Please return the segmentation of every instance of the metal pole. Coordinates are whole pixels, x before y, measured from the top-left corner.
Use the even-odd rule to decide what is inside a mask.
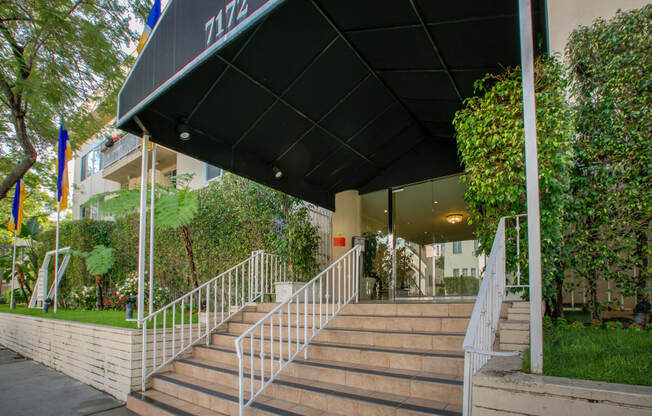
[[[17,227],[14,227],[14,234],[13,255],[12,266],[11,283],[10,306],[11,310],[15,308],[14,297],[15,283],[15,268],[16,254],[17,232]]]
[[[55,242],[55,260],[54,287],[55,285],[54,292],[54,313],[56,313],[58,308],[57,309],[58,303],[58,282],[57,280],[58,276],[59,264],[58,260],[59,240],[59,235],[60,213],[60,200],[57,194],[57,208]]]
[[[138,319],[139,327],[141,326],[144,313],[144,285],[145,263],[146,239],[147,198],[147,179],[148,157],[148,151],[149,135],[143,135],[141,146],[141,177],[140,200],[139,242],[138,271]]]
[[[150,207],[150,237],[149,260],[149,314],[152,314],[153,310],[153,286],[154,264],[154,223],[155,201],[155,187],[156,179],[155,181],[156,158],[157,145],[154,143],[152,146],[151,180]]]
[[[519,0],[519,11],[522,75],[523,81],[522,85],[524,118],[526,180],[527,198],[529,277],[530,313],[530,335],[531,371],[536,374],[541,374],[543,369],[542,332],[542,303],[541,270],[540,220],[537,148],[536,114],[534,75],[534,58],[531,7],[531,0]]]

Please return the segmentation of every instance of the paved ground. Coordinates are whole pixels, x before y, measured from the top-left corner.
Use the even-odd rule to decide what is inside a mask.
[[[123,402],[117,400],[111,396],[47,367],[22,357],[12,351],[0,346],[0,414],[7,416],[131,416],[135,414],[126,409]]]

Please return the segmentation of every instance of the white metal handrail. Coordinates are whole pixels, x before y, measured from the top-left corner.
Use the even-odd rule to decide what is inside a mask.
[[[264,300],[264,295],[271,293],[274,282],[285,278],[286,266],[278,256],[260,250],[252,252],[250,257],[152,313],[142,320],[142,391],[146,391],[146,380],[203,338],[209,344],[211,332],[250,303]],[[151,327],[152,343],[148,345],[148,333]],[[159,334],[162,338],[159,343]]]
[[[525,215],[518,215],[513,217],[504,217],[500,219],[485,270],[463,343],[463,348],[465,353],[463,397],[463,416],[471,415],[472,401],[472,376],[493,356],[508,356],[519,355],[517,351],[503,352],[494,351],[493,346],[498,328],[502,305],[506,292],[506,287],[523,288],[528,287],[520,282],[520,238],[519,220]],[[516,252],[516,280],[514,285],[507,285],[506,244],[506,220],[514,217],[516,236],[515,244]]]
[[[311,280],[289,298],[275,307],[261,319],[240,335],[234,342],[238,358],[239,378],[239,412],[242,416],[245,408],[249,406],[276,377],[299,353],[304,352],[304,358],[307,359],[308,345],[333,318],[352,300],[358,301],[358,277],[361,247],[355,246]],[[248,341],[249,355],[249,398],[245,402],[244,341]],[[255,358],[260,361],[256,367]],[[313,312],[309,318],[309,308]]]

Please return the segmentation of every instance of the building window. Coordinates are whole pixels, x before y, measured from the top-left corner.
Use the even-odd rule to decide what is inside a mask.
[[[479,242],[478,240],[474,240],[474,253],[477,253],[479,246]]]
[[[93,174],[100,171],[101,165],[101,158],[102,154],[98,145],[82,156],[81,160],[80,181],[82,181]]]
[[[80,206],[79,211],[80,209],[79,215],[81,219],[88,218],[90,214],[90,211],[88,207],[84,206]]]
[[[461,254],[462,252],[462,241],[455,241],[457,242],[453,242],[453,254]]]
[[[476,268],[471,268],[470,271],[471,271],[470,276],[475,277],[476,277]]]
[[[224,171],[220,168],[206,163],[204,165],[204,182],[207,182],[217,178],[223,175]]]
[[[468,270],[467,268],[463,268],[462,271],[462,276],[467,276]]]
[[[453,276],[455,277],[459,277],[459,268],[454,268],[453,271]]]

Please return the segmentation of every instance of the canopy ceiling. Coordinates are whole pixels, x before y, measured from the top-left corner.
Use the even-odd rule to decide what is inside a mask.
[[[119,95],[117,127],[140,135],[144,126],[157,143],[333,210],[335,192],[354,188],[363,193],[461,172],[451,122],[464,99],[473,95],[473,82],[488,73],[497,73],[519,63],[518,0],[459,0],[452,2],[414,0],[173,0],[157,25]],[[546,49],[544,0],[534,1],[535,43]],[[176,130],[180,122],[190,126],[191,140],[181,141]],[[281,169],[282,179],[274,178],[273,167]]]

